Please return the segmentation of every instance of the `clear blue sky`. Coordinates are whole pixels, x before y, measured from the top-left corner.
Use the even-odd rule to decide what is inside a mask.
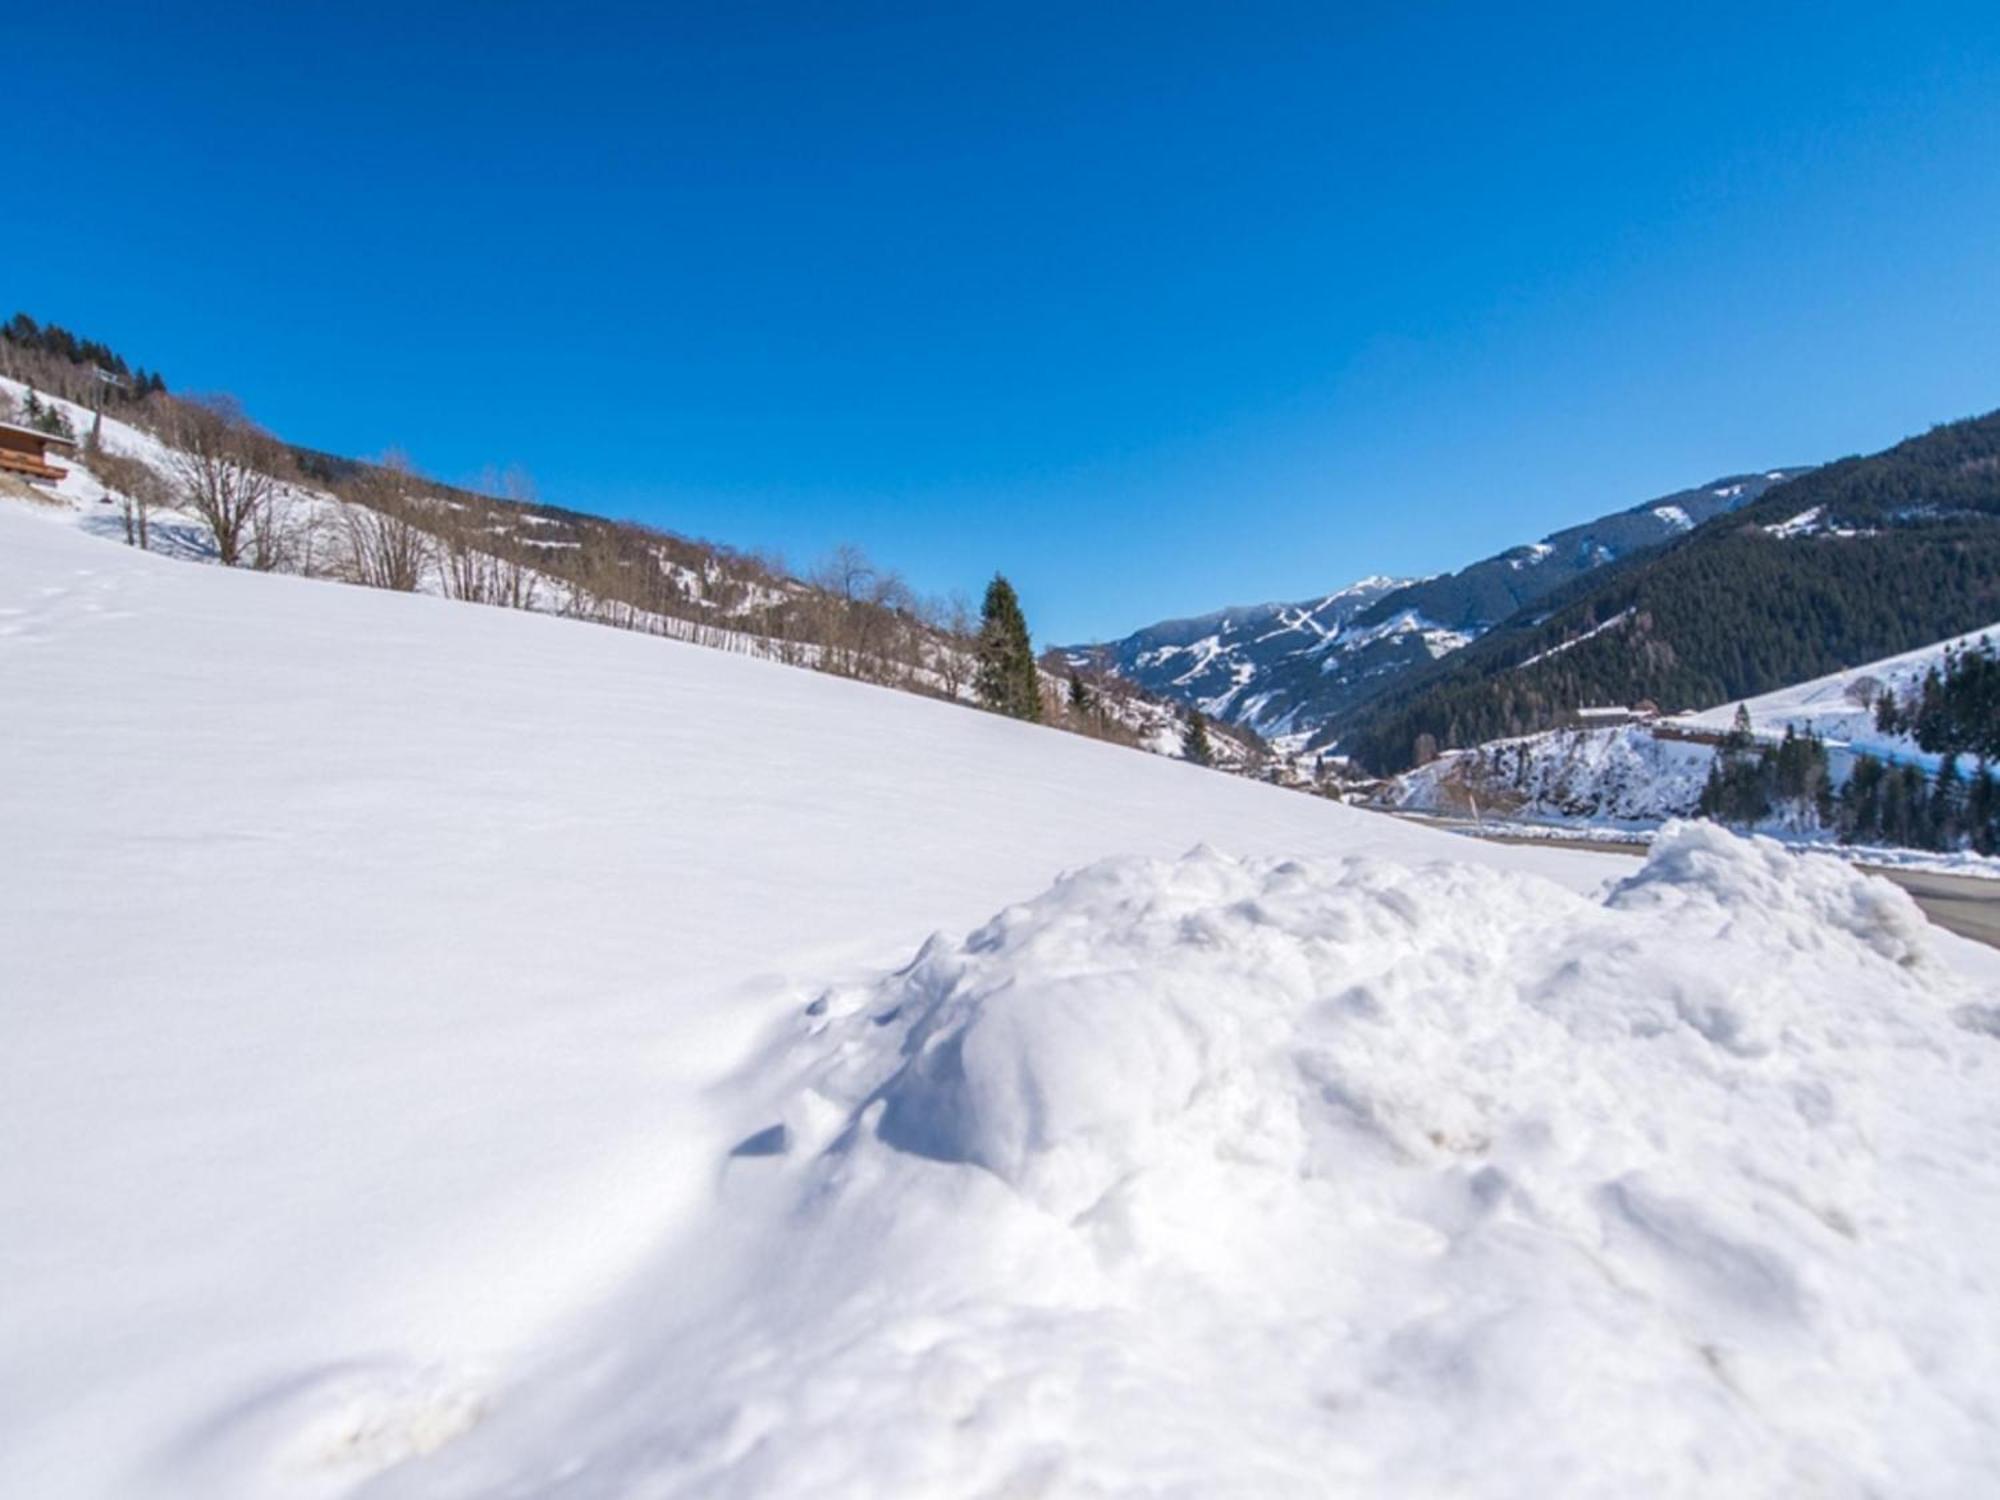
[[[0,300],[107,341],[188,389],[228,389],[289,439],[353,454],[399,446],[444,479],[521,463],[549,499],[808,560],[852,539],[927,590],[977,589],[996,566],[1014,577],[1042,640],[1095,637],[1232,602],[1308,596],[1369,572],[1434,572],[1607,508],[1732,470],[1839,456],[2000,403],[2000,5],[1457,6],[1317,5],[19,6],[9,12],[7,147],[39,191],[0,242]]]

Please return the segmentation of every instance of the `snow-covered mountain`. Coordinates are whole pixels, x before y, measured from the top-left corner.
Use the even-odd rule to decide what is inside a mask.
[[[1987,1268],[2000,1219],[2000,956],[1933,931],[1903,893],[1844,868],[1688,825],[1646,862],[1490,846],[875,685],[540,614],[174,561],[82,535],[68,516],[0,500],[0,1139],[0,1493],[44,1500],[563,1497],[1155,1496],[1984,1494],[2000,1485],[1986,1402],[2000,1382],[2000,1295]]]
[[[1425,634],[1426,621],[1397,619],[1377,628],[1366,641],[1350,629],[1353,621],[1379,599],[1407,585],[1408,580],[1370,576],[1313,602],[1232,607],[1201,617],[1163,622],[1104,646],[1062,648],[1066,657],[1077,666],[1115,674],[1148,690],[1192,705],[1221,722],[1243,724],[1270,738],[1311,726],[1299,716],[1310,694],[1318,692],[1322,668],[1337,657],[1346,671],[1393,664]],[[1450,649],[1449,641],[1439,638],[1434,649]]]
[[[1729,477],[1627,508],[1436,577],[1411,581],[1372,576],[1312,602],[1235,607],[1195,618],[1162,622],[1105,645],[1064,648],[1074,660],[1099,662],[1149,690],[1193,704],[1222,721],[1246,725],[1271,738],[1320,729],[1418,666],[1455,651],[1516,611],[1612,560],[1671,539],[1708,520],[1745,505],[1804,470],[1803,466]]]

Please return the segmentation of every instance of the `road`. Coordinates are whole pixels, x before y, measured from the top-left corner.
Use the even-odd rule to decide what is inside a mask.
[[[2000,949],[2000,880],[1858,864],[1865,872],[1886,878],[1906,890],[1934,924],[1956,934]],[[1472,825],[1447,818],[1421,817],[1413,819],[1449,831],[1502,843],[1573,848],[1638,857],[1646,853],[1644,845],[1579,837],[1543,837],[1480,832]]]

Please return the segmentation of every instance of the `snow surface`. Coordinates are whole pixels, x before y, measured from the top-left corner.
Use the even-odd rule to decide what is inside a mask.
[[[0,505],[0,849],[0,990],[9,1036],[0,1083],[0,1493],[38,1496],[489,1496],[1978,1494],[2000,1482],[2000,1302],[1989,1242],[2000,1223],[2000,962],[1933,929],[1893,886],[1694,825],[1669,832],[1647,862],[1487,845],[945,704],[664,640],[515,612],[176,563],[82,536],[68,522]]]

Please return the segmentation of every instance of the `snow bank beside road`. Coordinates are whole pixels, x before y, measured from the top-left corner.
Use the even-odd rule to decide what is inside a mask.
[[[1602,900],[1468,865],[1232,858],[1203,848],[1175,861],[1120,859],[1083,869],[962,939],[935,938],[900,972],[821,992],[737,1084],[771,1119],[729,1164],[735,1276],[649,1330],[655,1349],[623,1396],[650,1424],[572,1473],[524,1460],[575,1422],[571,1399],[512,1412],[516,1441],[470,1439],[386,1494],[479,1494],[503,1473],[544,1494],[1169,1494],[1962,1495],[2000,1484],[1990,1433],[2000,1375],[2000,1298],[1987,1245],[2000,1222],[2000,1058],[1979,993],[1933,955],[1924,918],[1894,886],[1703,825],[1678,825]],[[694,1279],[671,1261],[634,1286],[620,1325]]]

